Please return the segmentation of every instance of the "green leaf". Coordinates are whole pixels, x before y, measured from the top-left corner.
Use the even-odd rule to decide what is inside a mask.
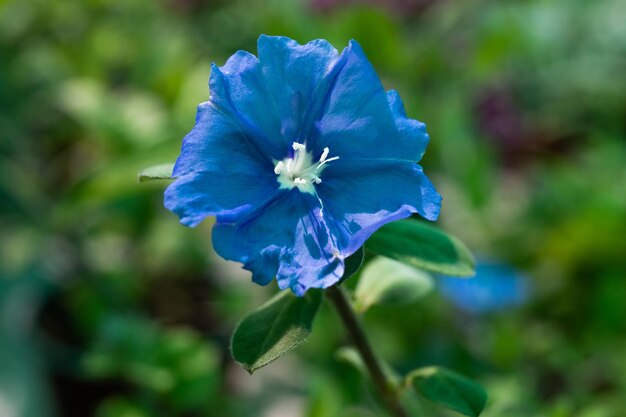
[[[418,392],[428,399],[445,407],[470,417],[478,417],[482,411],[487,401],[487,394],[481,385],[474,381],[455,372],[443,368],[435,367],[429,367],[416,370],[410,373],[406,378],[406,386],[412,385]]]
[[[382,257],[378,257],[366,265],[363,270],[355,291],[356,310],[363,313],[373,305],[399,305],[411,303],[426,295],[433,287],[432,279],[427,273],[394,260]]]
[[[244,318],[235,329],[231,342],[231,352],[235,360],[251,373],[264,366],[301,344],[310,334],[313,320],[321,303],[322,291],[318,290],[310,290],[302,297],[297,297],[288,291],[283,291],[274,297],[268,302]]]
[[[339,282],[342,282],[349,278],[358,272],[362,265],[364,260],[364,248],[360,247],[356,252],[345,259],[345,268],[343,276]]]
[[[338,349],[335,355],[339,360],[352,366],[357,370],[365,377],[369,379],[370,375],[362,358],[358,351],[351,347],[343,347]],[[395,370],[389,366],[386,362],[382,361],[381,364],[381,368],[386,377],[392,384],[397,385],[401,382],[401,378]]]
[[[149,167],[144,169],[139,173],[138,178],[139,182],[143,182],[152,180],[167,179],[172,179],[172,175],[174,164],[172,163],[167,163]]]
[[[335,355],[337,359],[352,366],[362,374],[368,378],[369,376],[367,369],[361,357],[357,351],[353,348],[349,347],[342,347],[336,351]]]
[[[424,222],[409,220],[402,220],[386,224],[374,233],[366,243],[366,249],[378,254],[424,270],[452,276],[469,277],[475,274],[473,255],[462,242],[456,238],[448,235],[441,230]]]

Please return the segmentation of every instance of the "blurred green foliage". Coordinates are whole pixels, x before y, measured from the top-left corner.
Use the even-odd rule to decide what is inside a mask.
[[[409,115],[427,123],[432,140],[423,165],[444,197],[441,224],[460,237],[483,259],[496,259],[527,272],[535,292],[527,305],[495,314],[470,315],[455,308],[436,291],[412,306],[371,308],[364,320],[377,349],[399,371],[427,365],[444,365],[479,379],[491,394],[485,417],[620,417],[626,407],[626,239],[626,6],[622,0],[431,1],[410,9],[400,9],[401,2],[335,2],[260,0],[3,0],[0,9],[0,415],[9,417],[88,416],[368,416],[382,414],[358,373],[333,355],[347,341],[330,308],[324,304],[308,343],[289,356],[250,377],[227,357],[228,338],[238,319],[268,298],[276,287],[258,288],[238,269],[215,258],[210,251],[210,223],[189,231],[161,207],[163,183],[137,183],[136,174],[144,167],[174,160],[182,137],[193,125],[196,104],[206,99],[210,61],[220,64],[237,49],[253,50],[260,33],[288,35],[300,41],[326,37],[340,49],[353,37],[361,43],[387,87],[400,91]],[[442,412],[424,401],[415,411],[434,416]]]

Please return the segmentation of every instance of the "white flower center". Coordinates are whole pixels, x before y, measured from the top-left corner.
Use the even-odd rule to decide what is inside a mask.
[[[297,186],[300,191],[315,194],[315,189],[314,185],[322,182],[320,175],[327,163],[337,160],[339,156],[328,158],[330,152],[328,147],[324,148],[318,162],[313,162],[313,157],[311,153],[307,152],[306,145],[297,142],[293,142],[292,147],[294,151],[293,156],[277,162],[274,168],[274,172],[277,176],[277,179],[282,188],[290,189]]]

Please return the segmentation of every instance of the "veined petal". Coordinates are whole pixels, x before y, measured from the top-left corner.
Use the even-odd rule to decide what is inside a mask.
[[[178,177],[194,172],[210,170],[229,170],[233,165],[233,161],[239,161],[249,166],[251,171],[271,171],[273,163],[264,159],[247,139],[245,134],[235,120],[223,112],[212,102],[208,101],[200,104],[197,109],[196,122],[195,126],[184,138],[180,154],[174,167],[173,176]]]
[[[342,54],[342,64],[325,98],[325,103],[321,112],[316,120],[312,136],[317,152],[327,146],[343,159],[354,158],[376,158],[418,161],[424,152],[424,132],[420,131],[415,124],[406,119],[401,103],[392,92],[389,98],[377,75],[357,42],[352,41]]]
[[[196,225],[209,215],[219,215],[230,218],[238,216],[261,204],[276,193],[278,186],[270,164],[260,158],[232,119],[220,111],[210,102],[199,104],[196,125],[184,139],[181,153],[176,162],[173,174],[177,179],[165,191],[165,206],[178,215],[182,223],[192,227]]]
[[[343,249],[342,255],[347,256],[355,252],[373,232],[386,223],[408,217],[415,212],[429,220],[436,220],[440,211],[441,198],[418,164],[410,161],[370,159],[355,159],[331,165],[324,171],[324,181],[317,187],[319,196],[324,201],[324,211],[335,221],[326,221],[331,226],[331,232],[341,240],[337,245]]]
[[[302,129],[303,117],[308,113],[310,105],[315,101],[314,94],[324,77],[330,72],[338,57],[338,52],[329,42],[319,39],[300,46],[296,41],[285,37],[261,35],[258,41],[258,53],[262,71],[267,87],[272,92],[282,123],[281,130],[285,138],[304,139]]]
[[[231,56],[224,66],[218,68],[215,64],[212,65],[209,83],[211,97],[210,100],[223,112],[235,120],[248,139],[256,148],[258,153],[270,160],[283,158],[289,144],[282,131],[281,120],[281,112],[274,97],[274,92],[267,87],[257,56],[244,51],[239,51]]]
[[[223,223],[218,220],[213,230],[213,244],[217,253],[227,259],[242,262],[245,268],[253,272],[253,280],[260,284],[268,284],[275,275],[280,289],[291,288],[295,294],[302,295],[308,288],[327,288],[340,280],[344,269],[344,261],[337,247],[336,239],[330,232],[324,220],[321,219],[319,203],[315,197],[293,189],[282,193],[280,197],[244,221],[237,223]]]

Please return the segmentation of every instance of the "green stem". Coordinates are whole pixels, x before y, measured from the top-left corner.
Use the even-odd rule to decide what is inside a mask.
[[[332,301],[342,320],[356,348],[361,356],[375,386],[383,402],[394,417],[408,417],[408,413],[404,409],[399,400],[396,389],[383,372],[380,362],[370,345],[356,314],[346,296],[342,288],[338,286],[333,286],[326,290],[327,297]]]

